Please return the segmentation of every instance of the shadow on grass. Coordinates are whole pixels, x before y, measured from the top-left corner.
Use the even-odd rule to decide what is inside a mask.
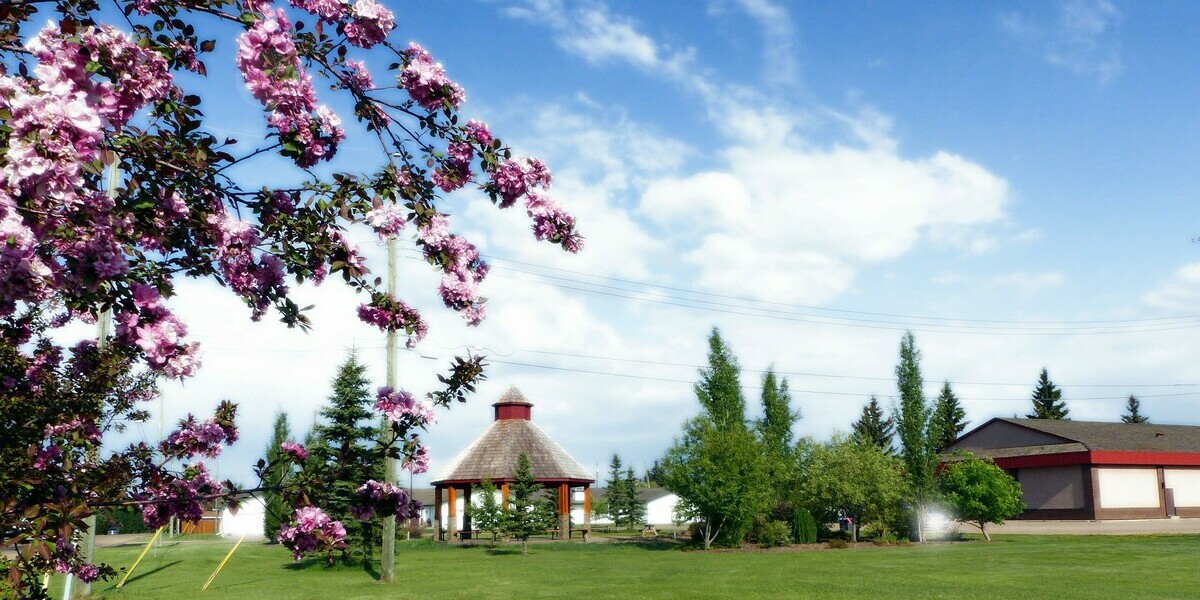
[[[182,560],[174,560],[176,561],[169,562],[148,571],[139,571],[137,575],[131,577],[125,581],[126,585],[167,569],[183,562]]]
[[[520,547],[516,547],[514,548],[497,546],[497,547],[486,548],[486,553],[493,556],[500,556],[519,555],[522,553]]]

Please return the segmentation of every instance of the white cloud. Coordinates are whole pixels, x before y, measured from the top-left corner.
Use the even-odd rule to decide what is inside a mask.
[[[1186,311],[1190,314],[1195,312],[1196,307],[1200,305],[1200,263],[1193,263],[1179,267],[1169,280],[1158,287],[1147,292],[1143,297],[1143,303],[1152,308],[1167,311]]]
[[[1001,30],[1043,57],[1048,63],[1068,70],[1079,75],[1095,76],[1102,82],[1107,82],[1118,76],[1123,69],[1119,31],[1122,15],[1115,5],[1107,0],[1070,0],[1059,3],[1055,23],[1042,25],[1019,13],[1007,13],[999,16],[998,25]]]

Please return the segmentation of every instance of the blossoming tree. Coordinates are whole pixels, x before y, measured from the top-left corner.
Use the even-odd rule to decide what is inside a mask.
[[[86,518],[102,506],[139,505],[148,526],[199,518],[204,504],[219,499],[232,503],[249,491],[213,479],[203,462],[237,439],[236,406],[225,401],[209,418],[189,416],[156,448],[144,443],[99,451],[106,433],[147,417],[146,402],[156,397],[159,378],[186,379],[200,367],[200,350],[170,306],[180,277],[213,279],[244,300],[254,321],[274,309],[289,326],[308,327],[305,313],[289,296],[289,282],[318,284],[333,274],[369,299],[356,309],[362,320],[417,344],[428,330],[420,311],[382,289],[346,232],[354,226],[371,227],[381,238],[408,237],[443,277],[438,290],[445,305],[474,326],[486,316],[478,287],[489,271],[474,245],[454,232],[441,205],[446,194],[470,185],[504,210],[522,202],[535,237],[576,253],[582,245],[572,217],[546,195],[552,176],[538,159],[517,156],[481,122],[458,118],[466,94],[423,47],[388,42],[395,16],[376,0],[113,0],[103,11],[96,0],[18,0],[0,5],[0,428],[0,541],[18,554],[0,557],[0,591],[21,597],[45,597],[38,581],[46,571],[70,572],[85,582],[114,575],[112,567],[86,561],[77,542]],[[238,29],[236,66],[250,94],[260,103],[270,133],[251,149],[206,130],[202,96],[181,83],[208,74],[203,61],[219,41],[202,39],[198,32],[219,22]],[[439,389],[419,397],[403,390],[380,388],[376,407],[393,425],[387,452],[415,473],[426,469],[429,454],[419,436],[437,406],[464,399],[483,372],[481,356],[456,358]],[[294,510],[280,536],[298,557],[339,548],[346,528],[320,511],[320,483],[305,473],[306,449],[287,443],[274,463],[259,463],[258,473],[287,469],[284,493]],[[343,118],[353,118],[379,148],[379,167],[375,172],[319,174],[346,136]],[[297,185],[251,189],[229,169],[277,153],[295,165]],[[362,484],[355,515],[412,515],[417,506],[401,489],[373,480]],[[108,314],[115,326],[95,339],[69,340],[69,324],[103,322]],[[338,115],[318,101],[318,84],[353,102],[353,115]],[[387,55],[389,85],[377,87],[363,59],[373,53]]]

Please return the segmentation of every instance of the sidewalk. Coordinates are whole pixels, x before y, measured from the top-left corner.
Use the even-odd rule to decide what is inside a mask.
[[[1079,535],[1128,535],[1151,534],[1200,534],[1200,518],[1180,519],[1109,520],[1101,521],[1058,521],[1012,520],[1002,525],[988,525],[988,533],[993,534],[1044,534]],[[959,524],[959,531],[965,533],[978,533],[978,528],[967,524]]]

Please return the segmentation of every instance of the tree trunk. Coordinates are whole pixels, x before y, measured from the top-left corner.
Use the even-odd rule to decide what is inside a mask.
[[[858,543],[858,531],[859,527],[857,519],[851,523],[851,543]]]
[[[527,556],[528,552],[528,543],[527,539],[523,539],[522,542],[522,554]]]
[[[986,529],[986,521],[980,521],[979,524],[981,531],[985,541],[990,541],[990,536]]]
[[[916,517],[917,517],[917,540],[920,544],[925,542],[924,521],[924,507],[919,505],[918,504]]]

